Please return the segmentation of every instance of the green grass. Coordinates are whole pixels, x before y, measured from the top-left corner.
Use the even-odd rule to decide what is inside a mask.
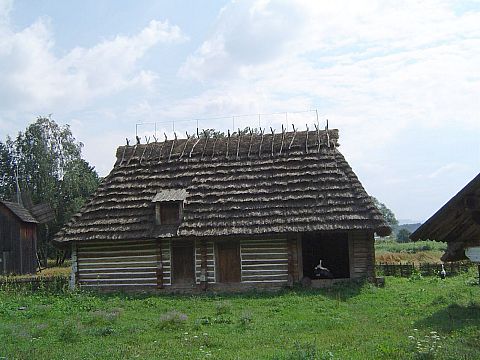
[[[0,291],[0,359],[261,359],[480,359],[480,288],[476,283],[474,271],[468,274],[441,280],[437,278],[386,278],[386,288],[377,288],[369,284],[335,286],[325,290],[286,290],[276,294],[254,293],[235,295],[169,296],[112,294],[104,295],[84,293],[22,293],[18,291]]]

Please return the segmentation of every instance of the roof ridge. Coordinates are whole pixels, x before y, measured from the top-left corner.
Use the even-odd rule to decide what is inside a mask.
[[[338,148],[338,129],[325,130],[297,131],[275,133],[272,129],[271,133],[262,133],[233,134],[221,137],[192,136],[185,139],[175,138],[171,140],[141,144],[120,146],[117,150],[115,167],[127,165],[131,163],[140,164],[153,161],[160,162],[179,160],[190,158],[199,158],[203,160],[224,159],[235,160],[246,159],[253,159],[265,156],[288,156],[293,153],[314,153],[319,152],[321,148]]]

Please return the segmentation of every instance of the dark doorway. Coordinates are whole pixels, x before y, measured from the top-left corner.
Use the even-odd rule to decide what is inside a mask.
[[[173,284],[194,284],[195,280],[195,267],[194,250],[194,246],[192,241],[172,241],[172,256]]]
[[[232,241],[230,242],[221,242],[217,243],[217,271],[218,281],[221,283],[233,283],[241,281],[240,249],[239,241]]]
[[[314,233],[312,234],[304,234],[302,238],[303,275],[312,279],[317,279],[314,273],[314,269],[322,259],[322,266],[329,270],[333,278],[350,278],[348,239],[348,233]]]

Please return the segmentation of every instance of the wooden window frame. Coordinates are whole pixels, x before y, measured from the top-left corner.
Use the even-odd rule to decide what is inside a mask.
[[[174,225],[179,225],[181,222],[183,218],[183,201],[168,201],[164,202],[156,202],[155,205],[155,224],[159,226]],[[169,223],[162,222],[162,213],[161,209],[162,205],[171,205],[174,204],[178,205],[178,214],[177,221],[172,223],[168,222]]]

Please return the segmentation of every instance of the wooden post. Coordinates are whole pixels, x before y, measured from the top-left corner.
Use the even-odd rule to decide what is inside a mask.
[[[207,290],[208,281],[207,264],[207,244],[206,240],[201,240],[200,247],[201,245],[201,266],[200,281],[202,290]]]
[[[288,286],[292,287],[294,282],[294,262],[293,255],[294,249],[293,251],[294,243],[295,239],[288,238],[287,240],[288,256]]]
[[[157,244],[157,267],[156,271],[157,281],[157,289],[163,289],[164,285],[163,284],[163,270],[162,251],[162,240],[159,240]]]
[[[76,286],[78,282],[78,273],[77,252],[77,247],[75,242],[73,242],[72,245],[72,259],[71,257],[72,263],[71,267],[72,266],[70,278],[69,287],[72,291]]]
[[[479,278],[479,286],[480,284],[480,262],[477,266],[478,270]]]

